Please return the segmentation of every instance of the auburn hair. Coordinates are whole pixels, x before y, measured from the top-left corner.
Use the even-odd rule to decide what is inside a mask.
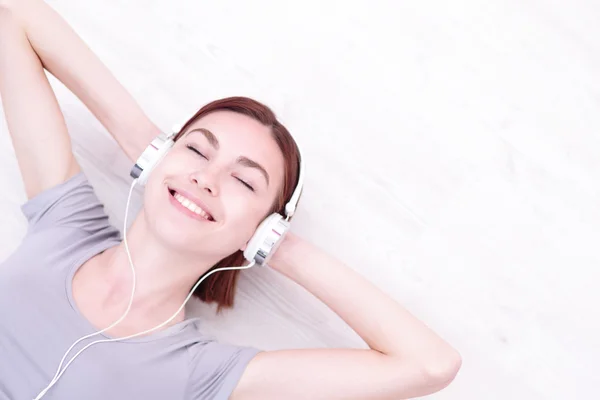
[[[279,122],[274,112],[267,106],[251,98],[235,96],[213,101],[200,108],[182,127],[175,137],[175,141],[197,120],[210,113],[218,111],[231,111],[251,117],[270,129],[273,138],[276,142],[284,157],[285,162],[284,169],[284,181],[282,187],[271,208],[265,217],[275,212],[284,215],[284,207],[291,197],[298,182],[299,174],[300,153],[297,144],[285,126]],[[198,286],[193,295],[206,303],[217,303],[217,313],[224,309],[233,307],[235,294],[240,270],[225,270],[209,276]],[[220,261],[209,269],[206,273],[218,268],[243,265],[245,259],[242,251],[239,250]]]

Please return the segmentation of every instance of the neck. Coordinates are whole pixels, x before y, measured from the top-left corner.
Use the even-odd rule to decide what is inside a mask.
[[[135,269],[135,293],[129,315],[141,317],[150,315],[164,319],[173,314],[181,305],[200,276],[219,260],[203,259],[197,254],[186,253],[163,242],[153,235],[148,227],[142,210],[131,227],[127,232],[127,242],[132,261]],[[126,249],[125,240],[119,245],[106,252],[101,263],[102,267],[98,271],[101,284],[106,289],[103,298],[103,307],[125,309],[130,299],[133,281],[133,275],[128,255]],[[176,319],[182,319],[181,315]]]

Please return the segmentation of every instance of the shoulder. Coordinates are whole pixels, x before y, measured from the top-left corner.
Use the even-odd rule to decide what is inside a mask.
[[[18,264],[50,265],[53,269],[61,266],[66,266],[73,263],[77,264],[104,249],[121,242],[121,232],[111,224],[102,204],[84,173],[80,172],[66,181],[43,191],[21,205],[21,209],[28,222],[27,232],[14,256],[18,259]]]
[[[83,232],[93,233],[103,230],[112,230],[112,234],[117,230],[111,226],[103,205],[84,172],[79,172],[67,180],[41,192],[21,205],[21,209],[29,225],[28,233],[59,227],[75,228]]]
[[[248,364],[261,350],[253,347],[230,344],[207,339],[194,344],[188,347],[190,359],[190,373],[188,389],[186,398],[191,400],[228,399],[238,383]]]

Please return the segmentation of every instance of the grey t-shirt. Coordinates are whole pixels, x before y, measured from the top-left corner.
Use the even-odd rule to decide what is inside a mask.
[[[85,261],[121,241],[120,233],[109,221],[103,207],[83,172],[65,182],[41,193],[21,206],[29,224],[27,234],[18,249],[0,265],[0,400],[31,400],[50,382],[64,353],[75,340],[96,330],[79,312],[72,298],[71,285],[74,274]],[[218,400],[228,399],[248,363],[260,351],[256,348],[221,344],[199,333],[199,319],[193,318],[152,334],[122,342],[102,343],[94,345],[82,353],[66,371],[58,382],[43,399],[83,399],[90,400],[153,399]],[[108,338],[103,335],[97,335],[78,344],[66,360],[91,341]]]

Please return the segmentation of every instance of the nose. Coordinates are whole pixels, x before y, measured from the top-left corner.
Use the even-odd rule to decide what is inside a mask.
[[[219,195],[218,180],[218,174],[208,168],[203,169],[205,170],[192,172],[190,175],[191,182],[198,186],[198,188],[209,193],[210,195],[215,196]]]

